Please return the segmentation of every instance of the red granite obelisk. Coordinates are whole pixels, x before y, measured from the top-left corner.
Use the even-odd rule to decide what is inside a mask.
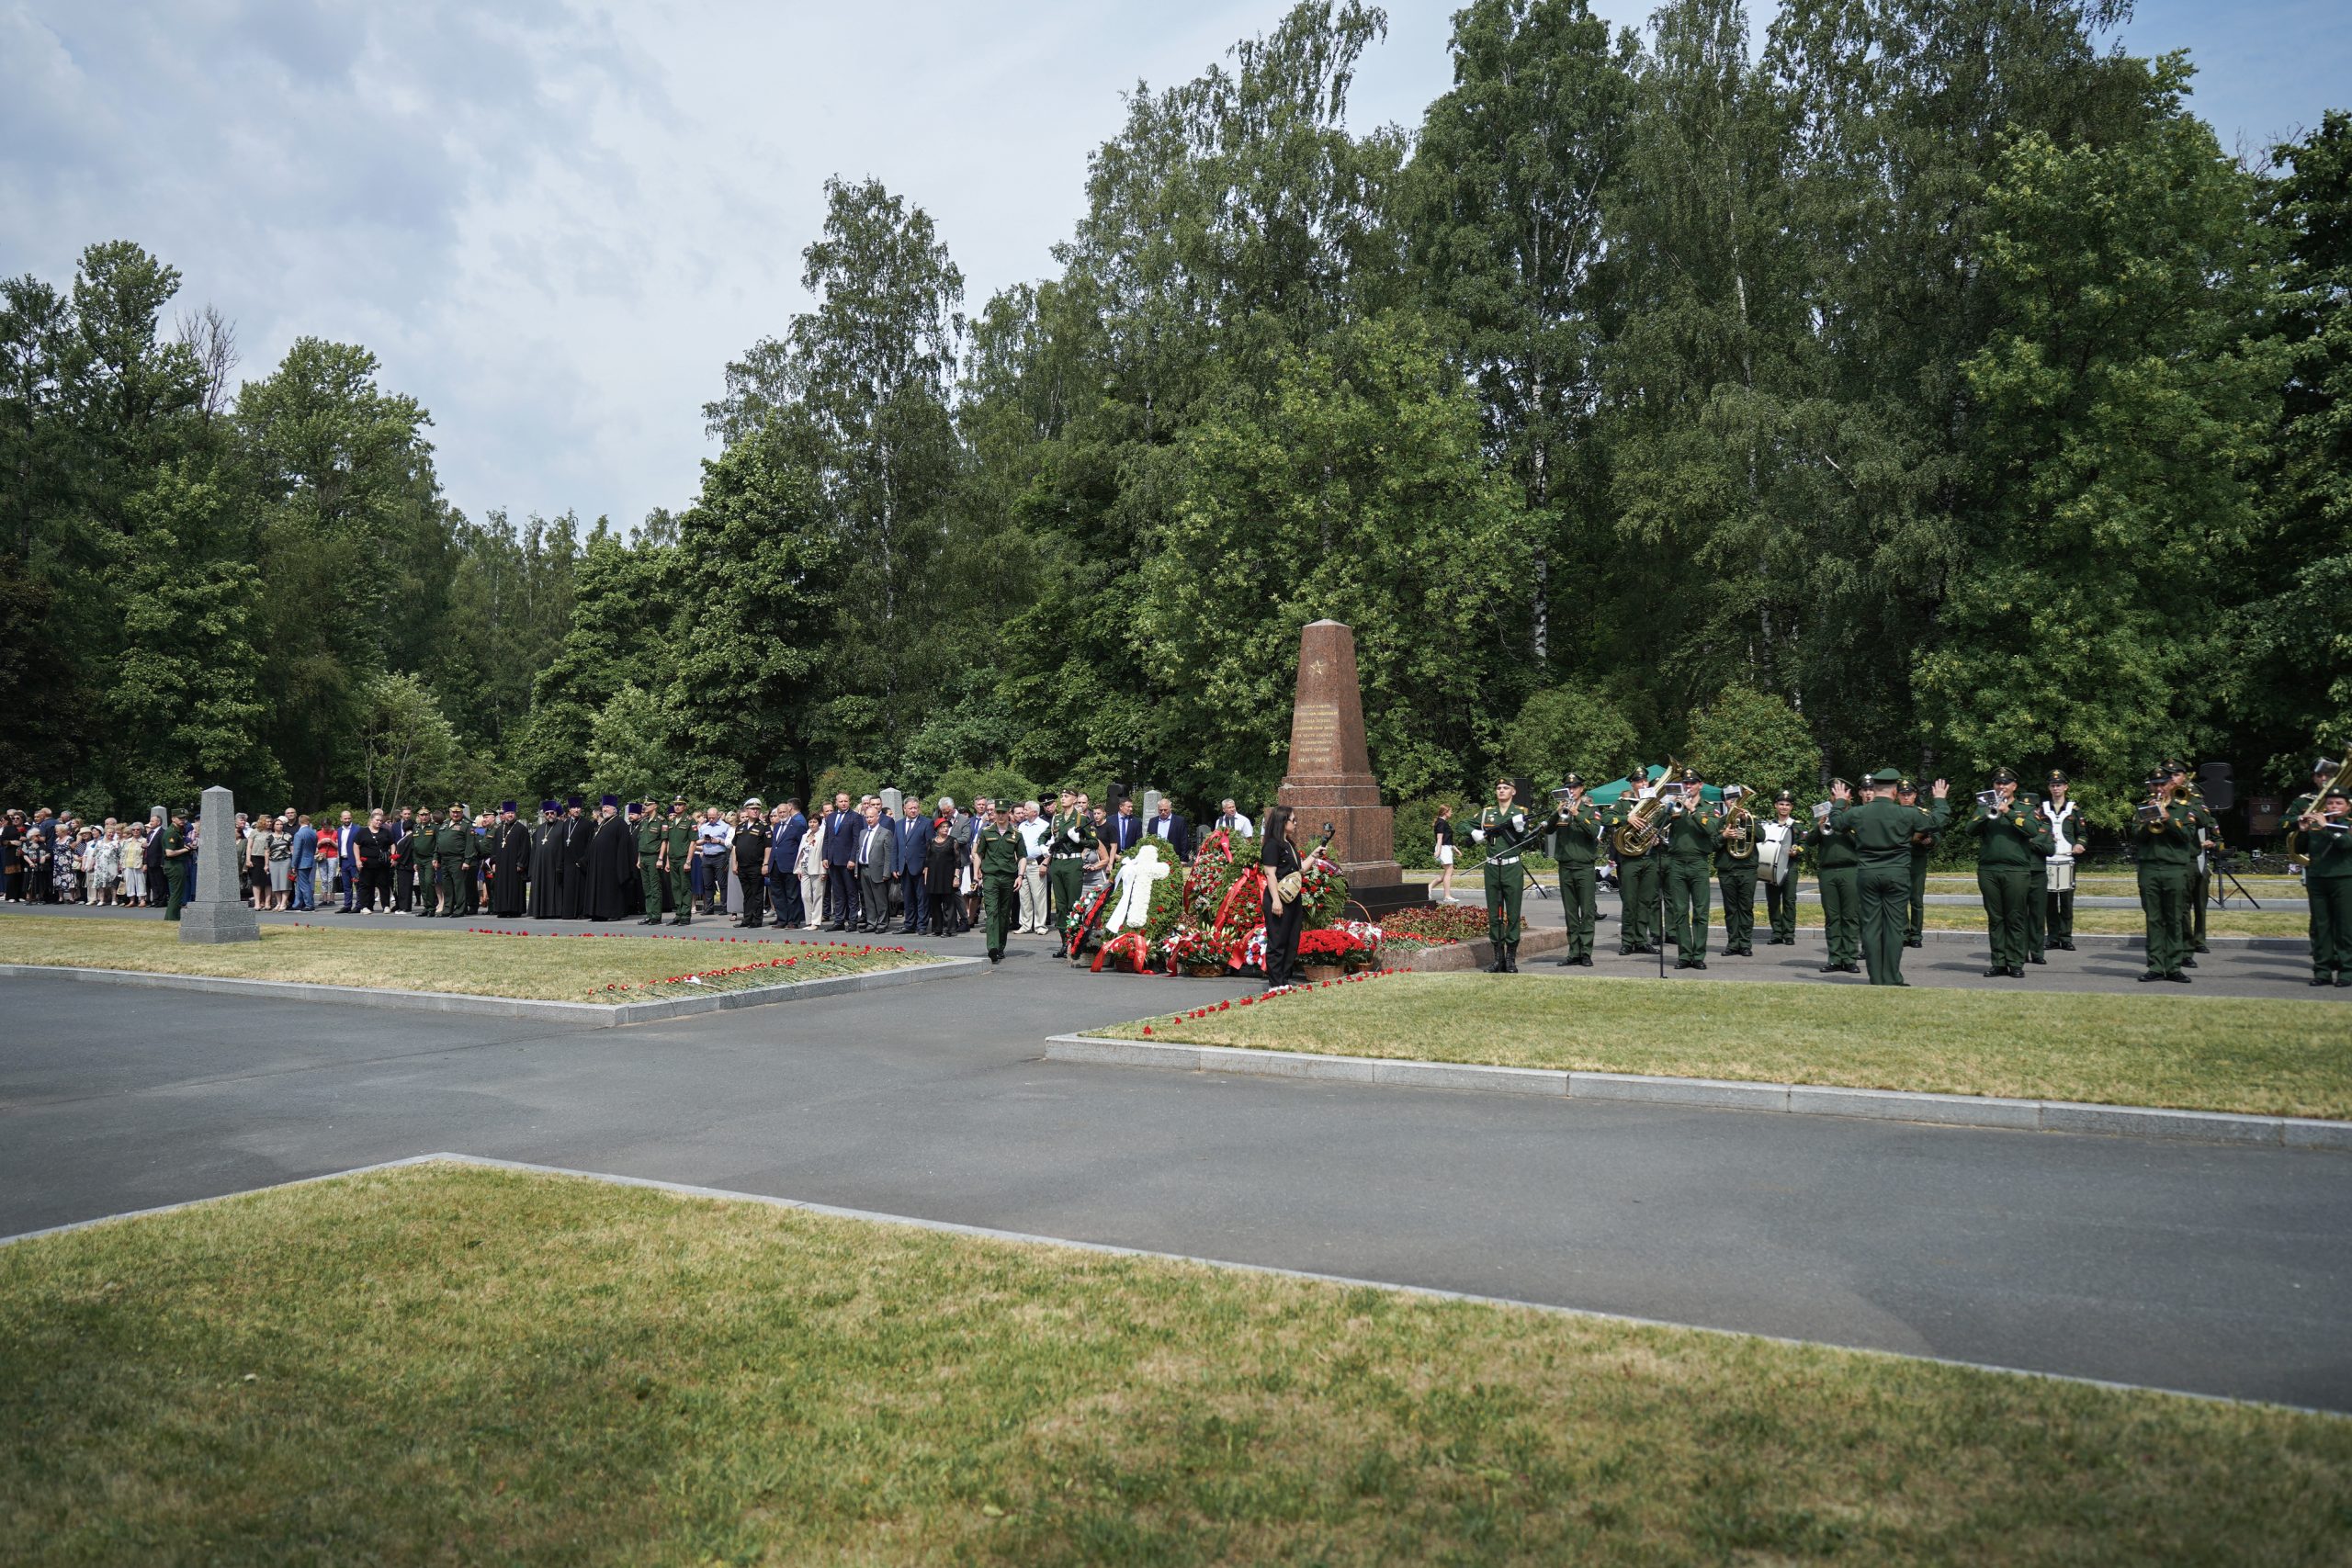
[[[1420,889],[1405,885],[1394,855],[1392,809],[1381,804],[1368,758],[1352,632],[1347,625],[1322,619],[1302,628],[1288,769],[1276,798],[1295,812],[1295,839],[1304,846],[1319,837],[1324,822],[1335,826],[1330,852],[1349,879],[1350,897],[1374,913],[1424,900]]]

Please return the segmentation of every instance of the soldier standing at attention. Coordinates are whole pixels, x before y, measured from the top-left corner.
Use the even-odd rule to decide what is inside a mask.
[[[758,795],[746,798],[736,824],[731,846],[742,895],[742,915],[734,924],[749,929],[757,929],[764,923],[764,867],[770,840],[763,801]],[[722,892],[726,872],[723,860],[717,868]]]
[[[640,924],[662,925],[661,908],[666,875],[664,859],[668,829],[650,799],[637,818],[635,837],[644,914]]]
[[[187,856],[191,853],[187,842],[187,819],[184,814],[174,812],[169,818],[169,824],[164,834],[163,868],[168,892],[164,919],[171,921],[180,921],[182,908],[187,899],[188,874]]]
[[[2188,956],[2183,908],[2197,852],[2199,817],[2168,773],[2160,771],[2148,780],[2149,796],[2135,814],[2127,835],[2133,847],[2145,927],[2147,970],[2139,978],[2143,982],[2161,980],[2189,983],[2183,970]]]
[[[2070,779],[2063,771],[2052,770],[2046,781],[2047,795],[2040,808],[2041,818],[2051,835],[2053,847],[2048,863],[2052,871],[2069,876],[2065,890],[2047,892],[2043,920],[2049,948],[2064,951],[2074,951],[2074,894],[2071,878],[2087,830],[2078,808],[2070,801]]]
[[[664,827],[657,868],[670,888],[673,912],[670,923],[680,926],[691,924],[692,903],[690,875],[696,824],[685,796],[677,795],[671,804],[671,814]]]
[[[1521,855],[1530,828],[1525,811],[1515,804],[1515,785],[1507,778],[1495,784],[1496,805],[1483,808],[1472,832],[1473,840],[1489,846],[1484,870],[1489,939],[1496,955],[1488,973],[1516,973],[1516,949],[1521,938],[1521,906],[1524,889],[1524,869]]]
[[[435,882],[443,916],[459,917],[467,908],[467,888],[477,852],[473,827],[461,802],[452,805],[435,836]]]
[[[1618,866],[1621,904],[1621,955],[1653,953],[1650,925],[1659,889],[1659,860],[1655,843],[1634,848],[1623,831],[1634,807],[1652,795],[1646,768],[1638,762],[1629,769],[1623,788],[1603,818],[1611,832]]]
[[[1827,957],[1819,973],[1860,973],[1860,855],[1851,840],[1829,827],[1838,808],[1851,803],[1851,788],[1843,779],[1832,779],[1830,814],[1818,818],[1804,841],[1813,850],[1825,924]]]
[[[1059,793],[1046,840],[1052,928],[1059,932],[1078,905],[1082,888],[1087,844],[1091,837],[1074,794],[1066,789]]]
[[[1712,864],[1720,835],[1720,813],[1704,800],[1700,774],[1686,767],[1673,783],[1679,791],[1663,826],[1668,929],[1658,934],[1661,943],[1670,931],[1677,947],[1677,968],[1705,969],[1712,908]]]
[[[1555,795],[1557,803],[1550,826],[1554,855],[1557,863],[1567,935],[1566,953],[1558,961],[1562,966],[1591,966],[1597,901],[1597,867],[1604,823],[1600,809],[1585,798],[1583,779],[1572,771]]]
[[[1793,816],[1794,795],[1784,788],[1774,796],[1771,818],[1758,825],[1759,863],[1767,858],[1759,846],[1767,842],[1776,845],[1777,866],[1760,873],[1764,880],[1770,945],[1793,945],[1795,930],[1796,858],[1803,839]]]
[[[2333,783],[2290,805],[2286,820],[2292,825],[2289,850],[2306,857],[2305,874],[2313,972],[2311,986],[2352,987],[2352,797],[2341,783]]]
[[[1724,789],[1724,807],[1714,863],[1719,890],[1724,899],[1726,932],[1725,956],[1752,956],[1753,909],[1758,871],[1756,850],[1758,825],[1748,806],[1749,793],[1735,784]]]
[[[2045,824],[2030,814],[2017,800],[2017,776],[2004,766],[1993,773],[1992,802],[1983,802],[1968,830],[1980,840],[1977,876],[1985,909],[1992,960],[1984,976],[2023,978],[2027,940],[2025,908],[2032,865],[2045,863],[2053,845]]]
[[[1923,830],[1915,833],[1911,840],[1907,912],[1903,946],[1914,948],[1923,946],[1924,902],[1928,863],[1936,839],[1936,831]],[[1917,783],[1904,777],[1895,784],[1894,799],[1898,805],[1927,809],[1918,806]],[[1868,961],[1867,911],[1865,908],[1865,957]]]
[[[1009,809],[1001,803],[994,806],[989,823],[975,832],[975,853],[981,878],[982,915],[988,954],[991,964],[1002,960],[1007,929],[1012,919],[1024,850],[1020,835],[1011,826]]]
[[[431,918],[435,912],[435,848],[437,835],[438,818],[435,810],[428,807],[419,811],[413,830],[403,842],[403,852],[410,862],[413,894],[413,913],[420,918]]]
[[[1829,829],[1853,843],[1859,861],[1857,878],[1863,931],[1862,945],[1871,985],[1905,987],[1901,964],[1909,897],[1913,840],[1918,833],[1938,831],[1949,822],[1945,780],[1933,784],[1933,811],[1896,799],[1904,781],[1895,770],[1886,767],[1869,776],[1869,798],[1831,814]]]

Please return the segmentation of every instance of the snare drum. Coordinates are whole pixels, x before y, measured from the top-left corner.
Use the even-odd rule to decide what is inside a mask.
[[[2048,857],[2047,887],[2049,892],[2054,894],[2072,893],[2075,888],[2076,871],[2075,863],[2072,857]]]
[[[1776,884],[1783,880],[1787,850],[1786,842],[1774,839],[1763,839],[1757,843],[1756,853],[1759,874],[1764,881]]]

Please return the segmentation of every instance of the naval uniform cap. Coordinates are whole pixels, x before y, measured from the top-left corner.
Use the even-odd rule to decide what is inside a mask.
[[[754,795],[746,798],[741,808],[750,809],[764,809],[764,804],[760,797]]]

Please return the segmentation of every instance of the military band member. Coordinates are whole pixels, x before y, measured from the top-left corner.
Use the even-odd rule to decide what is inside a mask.
[[[1764,845],[1777,845],[1776,866],[1761,874],[1764,886],[1770,931],[1768,945],[1794,945],[1795,937],[1796,859],[1802,841],[1802,830],[1794,817],[1795,799],[1792,793],[1785,788],[1777,793],[1771,804],[1771,816],[1757,824],[1759,863],[1768,858]]]
[[[1677,968],[1705,968],[1712,908],[1711,872],[1721,827],[1721,812],[1705,801],[1699,773],[1686,767],[1671,784],[1675,789],[1662,831],[1664,845],[1663,876],[1667,901],[1666,930],[1659,934],[1661,942],[1670,934],[1677,948]]]
[[[2133,849],[2146,934],[2147,969],[2140,980],[2186,983],[2188,924],[2183,911],[2197,851],[2199,813],[2185,799],[2170,775],[2161,770],[2148,780],[2149,796],[2135,814],[2126,835]]]
[[[666,846],[667,828],[652,801],[646,802],[643,810],[635,816],[635,839],[643,914],[640,923],[660,926],[663,886],[667,879],[663,864],[663,852]]]
[[[2046,925],[2045,908],[2048,893],[2048,874],[2047,854],[2035,855],[2027,868],[2027,884],[2024,907],[2025,943],[2025,962],[2035,964],[2045,964]],[[2017,803],[2037,825],[2047,827],[2041,810],[2041,802],[2030,794],[2019,793]]]
[[[2177,761],[2168,762],[2165,770],[2173,782],[2177,798],[2189,806],[2198,822],[2198,852],[2192,866],[2183,914],[2183,944],[2187,953],[2211,953],[2206,941],[2206,908],[2210,889],[2211,858],[2222,846],[2218,818],[2210,810],[2186,766]],[[2186,968],[2198,966],[2193,955],[2183,958]]]
[[[1901,967],[1910,897],[1912,852],[1916,837],[1939,831],[1949,822],[1946,782],[1939,779],[1932,788],[1933,808],[1920,807],[1899,799],[1905,781],[1894,768],[1883,768],[1868,777],[1869,798],[1831,813],[1829,828],[1852,842],[1860,862],[1857,877],[1863,931],[1862,946],[1871,985],[1905,986]]]
[[[2074,951],[2074,879],[2079,869],[2078,858],[2086,840],[2087,824],[2072,798],[2069,775],[2060,770],[2052,770],[2046,780],[2046,794],[2038,809],[2053,844],[2047,862],[2052,888],[2047,893],[2044,918],[2048,949]],[[2054,885],[2063,881],[2066,886],[2062,892]]]
[[[673,913],[670,924],[683,926],[692,923],[691,868],[697,824],[684,795],[673,795],[670,816],[662,829],[662,843],[656,868],[668,884]]]
[[[1645,766],[1637,763],[1627,773],[1623,789],[1603,815],[1617,863],[1621,900],[1621,954],[1653,953],[1653,934],[1662,942],[1663,935],[1650,931],[1660,889],[1660,857],[1656,844],[1632,846],[1618,830],[1626,827],[1634,806],[1656,795]]]
[[[1578,773],[1570,773],[1555,795],[1556,806],[1550,822],[1552,851],[1557,863],[1567,936],[1566,951],[1559,962],[1562,966],[1591,966],[1597,901],[1597,871],[1605,829],[1600,810],[1585,797],[1584,783]]]
[[[1820,973],[1860,974],[1861,939],[1860,902],[1860,855],[1852,840],[1830,827],[1838,810],[1852,802],[1852,788],[1842,779],[1833,779],[1830,791],[1831,812],[1826,817],[1816,814],[1815,825],[1806,833],[1804,842],[1812,851],[1824,916],[1826,960],[1819,968]]]
[[[2025,908],[2031,864],[2045,863],[2053,844],[2045,827],[2017,798],[2017,776],[2004,766],[1993,773],[1991,802],[1982,802],[1967,829],[1980,840],[1977,877],[1985,909],[1992,962],[1984,976],[2022,978],[2027,949]]]
[[[1488,966],[1491,973],[1516,973],[1516,950],[1521,938],[1521,904],[1524,888],[1524,868],[1521,856],[1531,829],[1526,811],[1515,803],[1515,785],[1507,778],[1495,784],[1496,804],[1482,809],[1472,830],[1473,840],[1487,847],[1484,875],[1489,940],[1495,949],[1495,962]]]
[[[1756,851],[1760,825],[1754,817],[1747,792],[1741,785],[1724,785],[1722,822],[1714,860],[1718,886],[1724,900],[1726,935],[1725,956],[1753,956],[1754,902],[1758,863]]]
[[[2309,913],[2313,986],[2352,987],[2352,796],[2324,761],[2316,775],[2332,781],[2290,803],[2285,819],[2290,825],[2288,850],[2305,858],[2304,874]]]
[[[1903,945],[1907,948],[1923,947],[1925,896],[1928,864],[1937,835],[1933,830],[1922,829],[1915,832],[1911,841],[1908,872],[1908,892]],[[1929,810],[1918,802],[1917,784],[1905,776],[1895,784],[1894,797],[1898,805]],[[1866,964],[1868,958],[1868,908],[1864,908],[1864,942]]]

